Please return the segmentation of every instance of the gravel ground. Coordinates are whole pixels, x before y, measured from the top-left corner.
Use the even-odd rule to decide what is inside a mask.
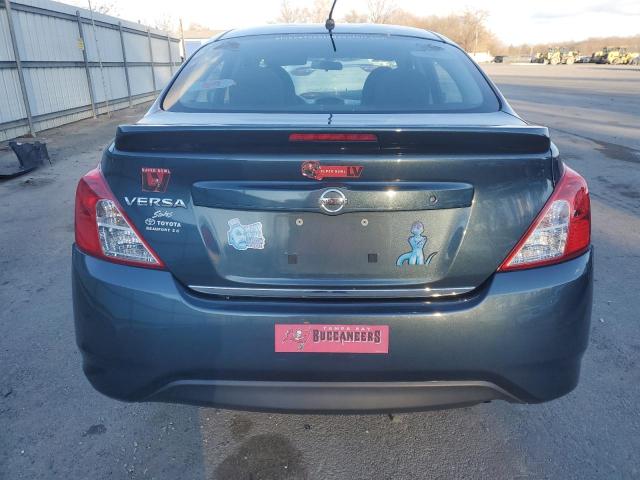
[[[92,390],[82,374],[74,338],[70,293],[70,257],[73,234],[73,197],[76,180],[95,164],[118,123],[132,122],[144,113],[141,107],[120,112],[110,119],[88,120],[43,133],[54,162],[31,175],[0,184],[0,400],[0,479],[282,479],[551,478],[555,479],[640,478],[640,367],[640,294],[640,69],[577,64],[571,67],[490,65],[487,70],[522,116],[533,122],[548,125],[566,161],[585,175],[592,189],[596,262],[596,283],[591,342],[583,363],[582,381],[573,393],[554,402],[530,407],[499,402],[457,410],[388,416],[328,416],[260,414],[161,404],[124,404],[104,397]]]

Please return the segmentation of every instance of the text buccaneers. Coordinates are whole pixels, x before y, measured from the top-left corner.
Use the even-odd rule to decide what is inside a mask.
[[[374,343],[379,344],[381,341],[381,333],[379,330],[369,331],[322,331],[317,329],[313,329],[313,343],[324,342],[338,342],[342,343],[359,342]]]

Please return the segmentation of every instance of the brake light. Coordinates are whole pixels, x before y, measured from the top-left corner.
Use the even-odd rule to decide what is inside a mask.
[[[293,133],[289,135],[289,141],[294,142],[376,142],[378,139],[376,135],[367,133]]]
[[[565,166],[564,174],[558,183],[553,193],[534,222],[497,271],[506,271],[523,269],[558,263],[581,255],[589,248],[591,228],[590,207],[590,201],[587,183],[577,172]]]
[[[75,215],[75,238],[78,248],[88,254],[109,261],[131,265],[162,269],[164,265],[159,258],[146,243],[123,212],[101,173],[99,169],[94,169],[88,173],[79,181],[76,192]]]

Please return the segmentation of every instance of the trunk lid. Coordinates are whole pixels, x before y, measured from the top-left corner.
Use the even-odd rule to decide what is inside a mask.
[[[471,290],[489,278],[529,226],[554,188],[548,129],[530,126],[506,113],[458,115],[404,115],[402,124],[386,115],[202,115],[155,112],[138,124],[119,127],[115,142],[106,153],[101,168],[126,213],[179,281],[197,291],[232,296],[317,297],[411,297],[456,294]],[[377,142],[291,142],[291,133],[366,133],[376,135]]]

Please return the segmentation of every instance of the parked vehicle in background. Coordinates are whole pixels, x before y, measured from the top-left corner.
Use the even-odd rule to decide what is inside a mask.
[[[140,122],[119,127],[98,168],[81,178],[77,191],[72,271],[76,334],[86,376],[97,390],[121,400],[181,402],[230,408],[282,411],[390,412],[469,405],[497,399],[534,404],[566,395],[577,385],[582,357],[588,341],[593,285],[588,186],[578,173],[564,165],[547,129],[521,120],[484,72],[456,45],[436,33],[405,27],[360,24],[336,26],[330,37],[323,25],[277,25],[226,32],[193,53]]]
[[[594,52],[591,57],[591,63],[597,63],[597,64],[601,63],[601,60],[605,54],[604,50],[605,49],[608,47],[604,47],[604,49],[599,51]]]
[[[596,63],[616,65],[622,65],[631,64],[636,57],[640,56],[640,53],[636,52],[629,52],[626,47],[604,47],[602,52],[596,52],[602,54],[596,56]]]
[[[634,59],[638,58],[640,55],[640,53],[636,52],[629,52],[627,48],[621,48],[618,52],[614,53],[610,53],[608,61],[610,64],[617,65],[627,65],[632,63]]]
[[[555,65],[564,64],[572,65],[575,62],[579,52],[572,51],[564,47],[555,47],[553,48],[549,48],[546,53],[538,52],[531,60],[532,63],[539,63]]]
[[[531,58],[531,63],[541,63],[539,64],[545,63],[546,56],[547,54],[542,52],[538,52],[532,57]]]

